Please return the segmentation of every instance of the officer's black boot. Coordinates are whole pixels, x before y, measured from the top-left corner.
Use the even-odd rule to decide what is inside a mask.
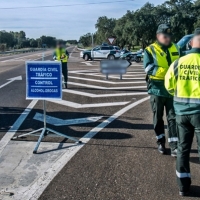
[[[189,196],[190,190],[189,189],[187,190],[180,190],[179,193],[180,196]]]
[[[162,154],[166,154],[166,150],[165,145],[166,144],[162,143],[158,145],[158,151]]]

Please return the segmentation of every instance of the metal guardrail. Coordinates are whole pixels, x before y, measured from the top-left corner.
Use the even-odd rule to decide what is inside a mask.
[[[25,53],[38,51],[45,50],[42,48],[37,49],[35,48],[31,48],[33,49],[28,49],[16,50],[10,51],[0,52],[0,55],[9,54]]]

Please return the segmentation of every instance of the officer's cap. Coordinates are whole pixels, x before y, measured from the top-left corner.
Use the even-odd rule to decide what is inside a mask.
[[[196,28],[194,32],[194,36],[199,35],[200,35],[200,28]]]
[[[166,24],[160,24],[158,27],[156,34],[157,32],[157,34],[160,33],[170,36],[172,35],[171,29],[170,25]]]

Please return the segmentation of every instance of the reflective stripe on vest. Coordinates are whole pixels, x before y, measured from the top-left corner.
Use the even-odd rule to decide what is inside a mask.
[[[176,80],[176,86],[175,90],[174,101],[184,103],[193,103],[200,104],[200,54],[196,53],[191,53],[181,58],[180,58],[177,64],[175,61],[174,66],[174,76]]]
[[[152,56],[154,60],[154,64],[155,66],[152,74],[150,77],[150,79],[160,80],[164,80],[165,76],[166,73],[169,67],[169,65],[167,59],[167,55],[156,42],[148,47],[147,48],[148,52],[151,53]],[[172,45],[168,50],[170,54],[171,62],[173,62],[177,59],[179,58],[179,49],[177,45],[173,44]]]
[[[67,62],[68,60],[68,56],[66,55],[66,51],[63,47],[63,49],[59,50],[61,49],[56,49],[56,60],[64,62]],[[61,56],[64,56],[63,60],[62,58],[61,60]]]

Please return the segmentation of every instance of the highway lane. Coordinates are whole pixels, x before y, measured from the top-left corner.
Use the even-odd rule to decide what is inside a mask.
[[[78,146],[74,146],[70,141],[53,136],[43,139],[51,146],[46,147],[44,142],[39,149],[39,154],[24,163],[19,161],[11,167],[9,172],[2,163],[8,162],[5,156],[9,157],[9,149],[15,145],[19,148],[30,145],[39,138],[30,136],[16,141],[9,142],[8,146],[3,152],[0,162],[0,167],[5,173],[0,172],[0,188],[7,188],[15,193],[14,199],[39,199],[43,200],[68,199],[84,199],[88,200],[92,199],[131,200],[135,199],[150,200],[168,199],[170,200],[185,199],[178,196],[178,189],[176,184],[175,171],[175,159],[170,157],[169,155],[163,156],[157,153],[155,138],[152,125],[152,116],[144,79],[145,75],[141,64],[134,63],[129,69],[127,74],[120,81],[118,76],[110,76],[108,81],[99,72],[99,61],[87,62],[79,58],[79,51],[72,47],[68,50],[72,53],[68,63],[69,69],[69,88],[63,91],[63,101],[59,102],[47,102],[48,126],[56,130],[82,140],[85,144]],[[4,79],[3,84],[8,77],[14,77],[22,74],[23,81],[16,81],[5,87],[0,90],[1,99],[0,102],[4,109],[1,115],[4,125],[4,130],[0,130],[3,136],[31,101],[25,101],[25,78],[24,63],[20,67],[12,68],[0,74],[0,78]],[[17,131],[16,135],[40,128],[42,127],[41,117],[42,113],[42,103],[39,101],[33,108],[23,122]],[[186,199],[197,199],[200,197],[198,184],[200,186],[198,156],[194,146],[192,153],[191,165],[193,177],[193,198]],[[21,160],[25,160],[28,152],[22,153]],[[43,163],[35,160],[43,155]],[[90,122],[83,120],[92,118],[98,120]],[[66,143],[73,146],[66,147],[61,151]],[[1,177],[7,180],[14,180],[12,181],[2,181]],[[20,170],[23,170],[23,175],[20,176]],[[47,158],[51,161],[45,164]],[[50,61],[51,56],[45,58]],[[59,156],[55,157],[56,152]],[[26,181],[17,181],[26,179]],[[67,127],[64,123],[68,123]]]
[[[5,56],[7,57],[1,59],[0,64],[0,86],[8,82],[10,78],[21,76],[22,77],[22,81],[17,80],[9,84],[2,88],[0,88],[0,122],[0,140],[4,135],[12,126],[16,120],[29,104],[32,101],[29,101],[25,100],[26,85],[25,66],[25,61],[28,60],[42,60],[42,52],[36,52],[38,53],[33,52],[35,53],[29,53],[26,55],[18,54],[18,57],[17,55]],[[45,51],[45,60],[52,60],[52,50],[47,50],[49,51]],[[74,47],[70,47],[69,49],[70,53],[72,51]],[[21,59],[22,57],[23,55],[23,59]]]

